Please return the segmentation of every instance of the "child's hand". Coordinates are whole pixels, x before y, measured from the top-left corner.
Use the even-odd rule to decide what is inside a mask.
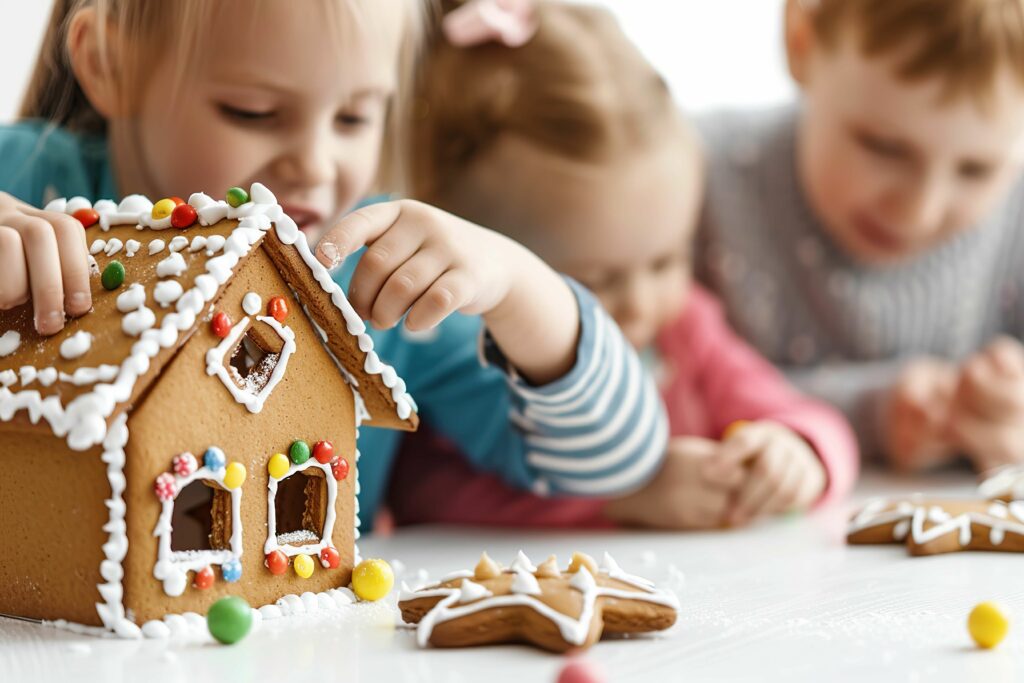
[[[732,490],[707,479],[701,474],[705,464],[717,456],[720,446],[716,441],[696,437],[676,437],[670,440],[666,457],[659,474],[641,490],[622,498],[609,502],[604,513],[618,523],[655,528],[676,529],[705,529],[721,527]]]
[[[34,318],[36,330],[42,335],[52,335],[63,328],[66,313],[76,317],[88,312],[92,305],[89,278],[88,252],[84,230],[80,222],[66,214],[42,211],[19,201],[10,195],[0,191],[0,310],[6,310],[24,304],[30,299],[34,302]]]
[[[792,430],[778,423],[765,421],[748,424],[739,429],[722,444],[718,457],[706,463],[703,469],[704,478],[721,487],[735,489],[734,497],[729,507],[727,522],[732,525],[743,524],[762,516],[810,507],[822,494],[826,485],[826,473],[817,455],[807,442]]]
[[[969,456],[980,472],[997,466],[1024,461],[1024,347],[1016,339],[1000,337],[964,364],[955,392],[949,424],[949,431],[959,447]]]
[[[885,408],[886,436],[885,452],[895,468],[904,471],[919,471],[950,460],[956,455],[956,449],[949,435],[947,427],[954,393],[958,379],[958,369],[952,364],[939,358],[920,358],[908,364],[891,390]]]
[[[405,315],[409,330],[423,330],[434,326],[454,312],[483,315],[489,330],[509,361],[529,380],[540,385],[562,376],[572,367],[579,331],[579,311],[574,295],[562,278],[521,245],[499,234],[422,203],[408,200],[371,205],[354,212],[325,234],[317,246],[318,258],[329,267],[336,267],[345,256],[368,244],[349,285],[349,297],[356,311],[379,328],[391,328]]]

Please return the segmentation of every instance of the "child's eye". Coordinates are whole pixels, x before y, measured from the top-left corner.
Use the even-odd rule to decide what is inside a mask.
[[[339,125],[350,128],[355,127],[360,127],[369,123],[369,118],[365,116],[361,116],[353,113],[342,113],[337,116],[336,120]]]
[[[273,110],[258,110],[242,108],[222,103],[218,105],[222,114],[229,118],[241,121],[252,122],[271,120],[277,113]]]
[[[993,166],[982,162],[965,161],[959,165],[958,172],[961,177],[967,180],[978,181],[988,178],[993,173]]]
[[[860,132],[856,133],[856,141],[866,150],[878,156],[890,159],[899,159],[904,158],[909,155],[906,146],[901,143],[884,139],[864,132]]]

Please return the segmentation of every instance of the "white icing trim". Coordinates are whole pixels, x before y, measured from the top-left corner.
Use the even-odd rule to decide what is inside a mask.
[[[231,560],[240,560],[243,552],[241,507],[242,486],[229,490],[224,484],[225,468],[212,470],[204,466],[183,477],[171,472],[177,489],[174,498],[161,501],[162,510],[152,535],[158,539],[158,556],[153,571],[154,577],[162,581],[165,593],[173,598],[183,594],[187,586],[187,572],[199,570],[207,566],[222,565]],[[177,551],[171,549],[173,506],[178,494],[187,486],[195,480],[211,480],[230,494],[232,503],[230,549]]]
[[[301,554],[308,554],[314,556],[319,560],[320,551],[328,547],[333,547],[332,538],[336,515],[337,482],[334,478],[330,464],[322,464],[311,456],[307,461],[300,465],[291,463],[287,473],[279,479],[269,476],[267,503],[267,537],[264,547],[264,556],[276,550],[281,550],[289,557]],[[281,545],[277,536],[275,499],[279,482],[310,467],[317,467],[323,471],[327,487],[327,496],[324,526],[317,543],[298,546],[290,545]]]
[[[79,358],[89,351],[94,337],[89,333],[85,331],[79,331],[67,337],[62,343],[59,350],[61,357],[71,360]]]
[[[4,357],[13,354],[20,345],[21,338],[20,333],[14,330],[7,330],[0,338],[0,357]]]
[[[988,513],[974,512],[966,512],[954,517],[937,506],[927,508],[922,506],[915,509],[911,523],[911,537],[916,544],[921,545],[951,533],[957,533],[960,547],[967,546],[972,540],[972,524],[990,528],[990,533],[995,531],[997,540],[990,539],[993,544],[998,545],[1005,537],[1005,533],[1009,532],[1024,537],[1024,502],[1015,501],[1008,504],[997,502],[990,507]],[[992,514],[993,507],[1005,508],[997,514]],[[934,526],[924,529],[925,520],[932,522]]]
[[[990,499],[1008,496],[1014,499],[1024,499],[1024,465],[1008,465],[998,468],[979,484],[978,492],[982,497]]]
[[[242,299],[242,306],[243,310],[246,314],[251,316],[256,315],[262,310],[262,299],[258,293],[254,292],[247,292]]]
[[[273,370],[267,382],[257,394],[238,386],[229,373],[226,362],[227,354],[233,351],[251,321],[247,316],[234,325],[227,336],[215,347],[206,353],[207,374],[217,376],[238,403],[243,404],[251,413],[259,413],[270,394],[284,376],[289,359],[296,349],[294,333],[289,327],[281,325],[277,320],[269,316],[256,316],[257,321],[266,323],[274,329],[284,342]]]

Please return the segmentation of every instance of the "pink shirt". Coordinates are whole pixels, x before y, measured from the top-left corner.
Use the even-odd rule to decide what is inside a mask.
[[[669,417],[672,435],[719,438],[727,426],[738,420],[770,420],[786,425],[808,441],[822,460],[829,482],[819,504],[845,496],[854,484],[858,468],[858,453],[855,438],[845,419],[834,408],[803,395],[789,385],[779,372],[730,329],[716,300],[705,290],[694,284],[682,314],[659,333],[656,343],[666,370],[661,389]],[[611,526],[602,513],[604,501],[592,499],[546,499],[512,488],[495,476],[473,470],[448,442],[434,434],[423,433],[406,438],[392,475],[388,500],[397,523],[458,523],[523,526]]]

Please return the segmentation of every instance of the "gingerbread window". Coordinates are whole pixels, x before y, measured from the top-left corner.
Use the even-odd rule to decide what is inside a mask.
[[[260,412],[266,400],[285,373],[289,358],[296,348],[293,331],[271,316],[255,316],[255,324],[247,316],[225,331],[224,339],[206,354],[207,374],[217,376],[235,399],[253,413]]]
[[[171,519],[171,550],[176,553],[180,552],[230,549],[231,524],[231,497],[229,492],[209,480],[194,480],[178,493],[173,503]]]
[[[337,492],[337,482],[332,473],[331,466],[310,458],[300,464],[291,463],[279,478],[271,474],[268,489],[268,533],[264,550],[266,554],[279,550],[289,557],[301,554],[317,554],[325,548],[333,546],[332,540]]]

